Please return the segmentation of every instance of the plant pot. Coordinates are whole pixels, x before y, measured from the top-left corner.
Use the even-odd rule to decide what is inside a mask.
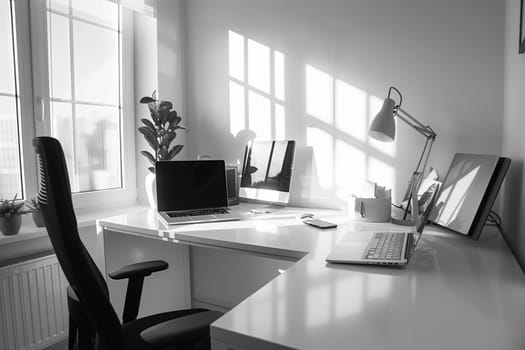
[[[0,217],[0,230],[3,234],[7,236],[11,235],[15,235],[19,232],[21,225],[21,215],[13,215],[15,216],[4,217]]]
[[[157,209],[157,203],[156,182],[156,175],[152,173],[149,173],[145,178],[145,188],[148,201],[149,205],[151,209]]]
[[[45,226],[41,213],[38,211],[32,213],[32,218],[34,223],[36,227],[43,227]]]

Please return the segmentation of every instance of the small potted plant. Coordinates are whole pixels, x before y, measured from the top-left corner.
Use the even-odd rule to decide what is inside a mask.
[[[17,195],[13,199],[9,200],[0,199],[0,231],[5,235],[15,235],[19,232],[21,224],[21,215],[22,215],[28,212],[24,207],[25,202],[21,201],[17,201]]]
[[[26,201],[26,207],[28,208],[28,212],[31,212],[33,221],[36,227],[44,227],[45,225],[41,214],[39,205],[37,197],[34,197]]]
[[[173,108],[172,102],[167,101],[157,100],[156,91],[154,91],[151,97],[147,96],[140,99],[140,104],[147,104],[150,113],[151,119],[141,118],[142,126],[137,129],[143,135],[153,152],[142,150],[140,153],[149,161],[151,165],[148,169],[151,173],[145,178],[146,192],[151,208],[156,208],[155,174],[155,163],[158,161],[167,161],[171,160],[183,149],[183,145],[174,142],[177,135],[177,131],[186,128],[180,124],[182,119]]]

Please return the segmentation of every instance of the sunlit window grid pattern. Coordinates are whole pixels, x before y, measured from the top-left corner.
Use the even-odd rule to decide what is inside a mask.
[[[77,193],[118,188],[123,186],[122,171],[121,45],[120,14],[119,6],[103,0],[92,1],[85,0],[48,1],[48,47],[50,106],[50,125],[51,135],[59,139],[63,146],[71,182],[72,191]],[[102,5],[105,11],[100,11]]]
[[[396,149],[394,143],[384,143],[378,142],[368,137],[368,126],[372,119],[381,107],[382,101],[378,98],[361,89],[331,75],[311,65],[305,65],[305,98],[307,117],[306,142],[313,150],[316,175],[318,185],[323,189],[328,191],[342,199],[347,198],[358,191],[363,181],[369,180],[395,190],[395,161]]]
[[[229,30],[228,35],[229,59],[229,78],[230,133],[235,137],[240,131],[249,130],[255,132],[257,140],[285,139],[286,135],[285,129],[286,111],[284,106],[285,96],[285,58],[283,53],[273,49],[259,42]]]
[[[16,33],[14,23],[14,2],[11,0],[0,0],[0,198],[18,198],[23,199],[24,194],[23,192],[22,169],[21,165],[19,100],[16,51]]]

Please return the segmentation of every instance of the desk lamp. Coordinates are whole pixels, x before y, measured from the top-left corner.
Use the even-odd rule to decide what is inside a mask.
[[[404,225],[413,225],[417,224],[419,212],[417,192],[421,183],[422,179],[436,134],[430,126],[425,126],[411,115],[401,108],[402,100],[402,96],[399,90],[393,86],[389,88],[388,96],[384,101],[382,108],[372,122],[369,129],[369,135],[373,138],[385,142],[393,142],[395,138],[395,133],[396,129],[394,117],[397,117],[410,126],[427,139],[409,185],[409,194],[408,203],[404,211],[403,219],[398,219],[392,218],[392,222]],[[393,90],[399,95],[399,102],[398,104],[390,97]],[[407,219],[411,201],[412,203],[411,219]]]

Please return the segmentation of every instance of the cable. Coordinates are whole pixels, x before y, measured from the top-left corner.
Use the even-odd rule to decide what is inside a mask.
[[[487,225],[496,226],[501,234],[503,234],[503,230],[501,226],[502,222],[502,220],[500,216],[494,211],[490,210],[488,214],[488,216],[485,223]]]

